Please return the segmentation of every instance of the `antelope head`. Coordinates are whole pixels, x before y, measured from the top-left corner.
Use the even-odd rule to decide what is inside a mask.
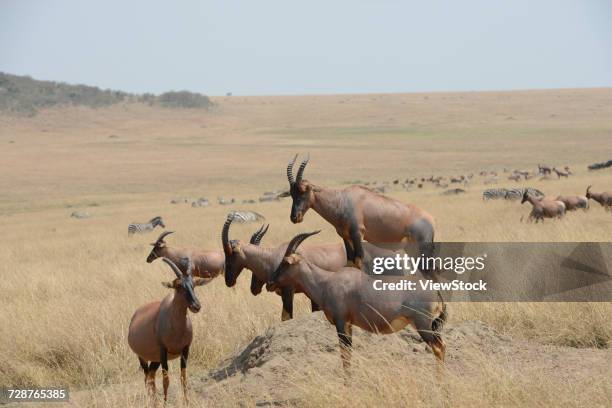
[[[272,275],[266,286],[268,291],[276,291],[279,287],[284,286],[291,282],[294,278],[299,269],[299,266],[303,259],[296,251],[300,244],[306,239],[321,232],[320,230],[312,232],[299,234],[292,239],[289,243],[283,258],[280,264]]]
[[[521,199],[521,204],[526,203],[524,202],[528,201],[528,193],[526,190],[523,194],[522,201]]]
[[[173,231],[164,231],[158,238],[155,242],[150,244],[153,247],[151,251],[146,260],[147,263],[151,263],[156,259],[163,256],[164,248],[166,248],[166,244],[164,240],[166,236],[173,233]]]
[[[222,231],[222,243],[225,255],[225,264],[224,273],[226,286],[231,287],[235,285],[238,277],[242,271],[246,266],[246,258],[242,249],[243,243],[238,240],[229,240],[229,228],[234,218],[234,214],[229,214],[224,224]],[[268,230],[269,225],[262,225],[251,237],[249,243],[257,246]]]
[[[302,161],[298,170],[296,178],[293,175],[293,167],[297,159],[298,155],[296,154],[292,161],[290,161],[287,167],[287,175],[290,187],[289,193],[293,199],[291,210],[290,218],[293,224],[302,222],[305,214],[310,207],[314,199],[314,194],[313,185],[306,180],[303,180],[303,172],[309,160],[308,156]]]
[[[194,278],[192,273],[193,271],[193,264],[188,257],[181,258],[181,262],[185,268],[186,272],[182,273],[180,269],[170,260],[167,258],[163,258],[163,261],[170,266],[177,278],[170,282],[161,282],[166,287],[175,290],[177,295],[183,296],[187,303],[187,306],[191,312],[198,313],[201,308],[201,304],[195,294],[194,289],[196,287],[206,283],[206,279],[198,278],[199,277]]]

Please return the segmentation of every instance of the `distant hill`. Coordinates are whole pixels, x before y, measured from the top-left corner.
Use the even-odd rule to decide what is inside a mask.
[[[134,94],[113,90],[104,90],[94,86],[68,84],[60,82],[36,80],[28,76],[18,76],[0,72],[0,112],[9,112],[32,115],[42,108],[47,108],[57,106],[85,106],[94,108],[107,106],[122,102],[142,103],[170,108],[202,108],[207,109],[211,107],[212,103],[206,95],[184,91],[173,91],[164,93],[160,95],[148,94]]]

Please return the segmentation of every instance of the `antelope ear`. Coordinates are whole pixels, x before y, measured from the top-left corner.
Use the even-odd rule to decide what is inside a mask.
[[[194,279],[194,284],[193,282],[194,287],[197,286],[201,286],[206,284],[213,280],[212,279],[200,278],[199,277]]]
[[[291,265],[292,265],[296,264],[300,262],[301,258],[299,255],[295,254],[292,254],[284,258],[284,261]]]
[[[290,191],[288,190],[284,192],[278,194],[277,197],[282,198],[291,196],[290,195]]]
[[[162,282],[162,285],[167,288],[172,289],[174,289],[174,282]]]

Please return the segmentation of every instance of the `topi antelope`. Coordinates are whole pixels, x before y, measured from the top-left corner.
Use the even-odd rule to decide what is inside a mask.
[[[233,287],[243,269],[246,268],[252,271],[251,285],[250,289],[252,294],[256,296],[261,292],[263,286],[269,279],[282,260],[286,244],[275,248],[263,248],[258,245],[269,227],[262,227],[255,232],[248,243],[238,240],[229,240],[229,229],[234,218],[233,214],[229,214],[224,224],[222,232],[222,242],[225,253],[225,282],[228,287]],[[329,270],[338,270],[346,265],[347,260],[343,244],[324,244],[306,247],[300,252],[306,259]],[[287,320],[293,318],[293,299],[296,292],[301,294],[301,289],[287,286],[280,291],[283,306],[281,320]],[[311,306],[313,311],[320,310],[314,301]]]
[[[138,233],[144,233],[152,231],[156,226],[160,226],[162,228],[166,228],[161,216],[153,217],[148,223],[132,223],[128,225],[128,235],[132,235]]]
[[[386,334],[398,331],[410,324],[414,326],[423,340],[430,346],[437,359],[442,362],[445,354],[445,345],[439,333],[446,318],[446,307],[439,292],[427,291],[377,291],[374,287],[375,278],[353,267],[345,267],[335,272],[326,270],[315,265],[295,252],[303,240],[321,231],[317,231],[310,233],[303,233],[294,237],[288,245],[281,263],[275,271],[267,285],[269,291],[285,286],[301,287],[306,295],[321,307],[328,321],[335,326],[340,343],[341,354],[344,368],[349,368],[352,343],[352,326],[355,325],[369,332]],[[392,282],[399,282],[402,277],[388,277]]]
[[[317,186],[302,178],[309,159],[302,160],[294,180],[293,169],[297,156],[287,165],[287,175],[290,187],[289,193],[293,199],[290,218],[293,223],[300,223],[308,209],[312,208],[334,227],[344,242],[348,260],[361,269],[364,255],[362,240],[374,243],[389,243],[409,241],[415,241],[419,244],[421,252],[427,255],[433,251],[432,244],[434,237],[434,219],[430,214],[411,204],[406,204],[375,192],[363,186],[354,185],[341,190],[338,190]]]
[[[559,179],[562,177],[568,178],[569,177],[569,173],[566,171],[562,171],[557,169],[553,167],[553,170],[557,175]]]
[[[162,259],[170,266],[177,278],[170,282],[164,282],[163,285],[174,290],[161,301],[156,301],[142,306],[136,310],[130,322],[128,334],[128,343],[133,352],[137,355],[145,376],[145,385],[151,396],[155,397],[155,377],[157,369],[162,366],[164,401],[166,401],[169,383],[168,370],[168,361],[180,356],[181,378],[184,398],[187,402],[187,390],[186,367],[193,335],[192,325],[187,310],[197,314],[202,307],[194,292],[195,287],[203,284],[204,280],[200,278],[193,278],[192,273],[193,268],[189,258],[184,258],[182,263],[186,265],[184,274],[170,259]]]
[[[556,197],[556,201],[560,201],[564,203],[567,211],[573,211],[579,209],[583,209],[585,210],[589,208],[588,198],[581,196],[560,196],[562,195]]]
[[[596,193],[590,191],[592,185],[588,185],[586,192],[586,199],[592,199],[598,202],[602,206],[603,206],[606,211],[612,211],[612,192],[608,192]]]
[[[190,259],[193,264],[193,275],[199,277],[206,278],[206,284],[212,279],[216,277],[224,271],[224,257],[222,251],[205,250],[193,248],[168,247],[165,241],[165,237],[174,232],[172,231],[164,231],[155,242],[150,244],[153,247],[146,260],[147,263],[151,263],[158,258],[166,258],[178,265],[181,265],[180,260],[185,257]]]
[[[538,164],[538,174],[545,175],[550,175],[552,172],[552,168],[551,170],[550,166]]]
[[[537,223],[539,221],[543,222],[544,218],[561,218],[565,213],[566,208],[563,202],[550,199],[545,197],[540,199],[536,198],[527,191],[525,191],[521,202],[522,204],[528,201],[533,207],[528,219]]]

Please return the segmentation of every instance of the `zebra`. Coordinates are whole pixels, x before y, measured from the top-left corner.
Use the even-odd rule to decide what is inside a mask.
[[[489,189],[486,189],[483,193],[483,200],[498,199],[505,199],[506,195],[506,194],[508,190],[504,188],[493,188]]]
[[[525,188],[516,188],[508,189],[505,198],[507,200],[515,200],[522,199],[523,195],[526,193],[535,197],[540,198],[544,196],[544,192],[534,188],[529,187]]]
[[[262,220],[266,220],[264,216],[256,212],[250,211],[233,211],[232,214],[233,214],[233,218],[235,222],[243,223],[254,222]]]
[[[152,219],[147,223],[133,223],[129,224],[128,229],[128,235],[132,235],[136,233],[144,233],[152,231],[158,225],[165,229],[165,225],[161,217],[157,216]]]
[[[527,188],[514,188],[508,189],[504,188],[488,189],[483,192],[483,200],[496,199],[514,200],[521,199],[526,191],[529,194],[539,198],[544,196],[544,193],[539,190],[534,188],[529,187]]]

